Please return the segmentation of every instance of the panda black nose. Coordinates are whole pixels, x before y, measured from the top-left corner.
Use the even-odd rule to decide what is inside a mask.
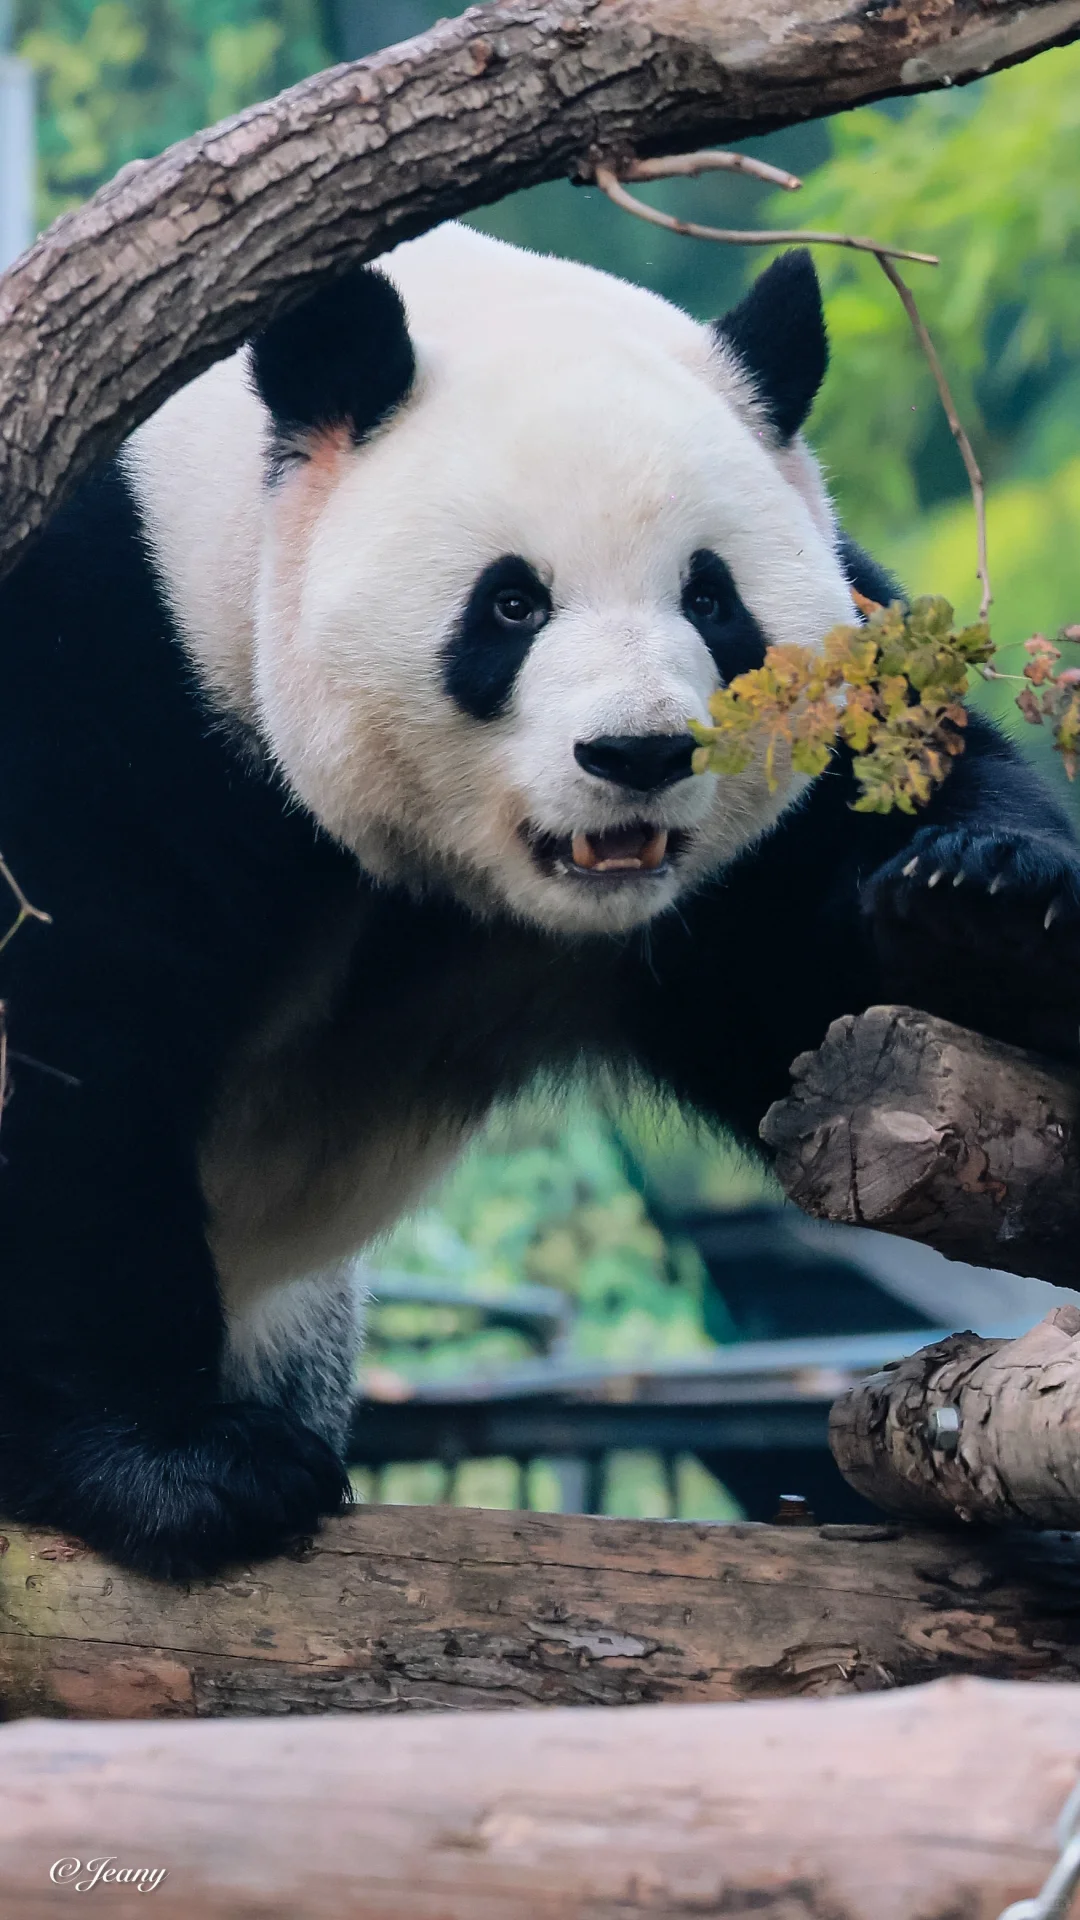
[[[577,763],[589,774],[637,792],[657,792],[691,775],[695,741],[689,733],[599,737],[575,743],[574,753]]]

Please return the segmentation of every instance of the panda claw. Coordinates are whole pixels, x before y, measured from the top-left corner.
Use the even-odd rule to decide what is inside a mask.
[[[1048,931],[1061,911],[1062,905],[1060,897],[1054,899],[1050,904],[1043,919],[1044,930]]]
[[[954,888],[958,888],[964,881],[966,876],[962,870],[954,876],[952,883]]]
[[[930,877],[928,881],[928,888],[934,888],[944,876],[944,869],[939,867]]]
[[[1001,890],[1005,883],[1003,875],[999,874],[991,881],[987,892],[992,896]]]
[[[918,868],[919,862],[917,854],[903,867],[902,871],[903,877],[910,878],[914,876]]]

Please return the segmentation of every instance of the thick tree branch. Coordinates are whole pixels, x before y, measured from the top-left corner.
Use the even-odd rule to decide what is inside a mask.
[[[741,137],[880,97],[964,81],[1080,35],[1080,0],[923,0],[853,11],[845,0],[730,0],[507,0],[477,8],[408,44],[314,78],[121,174],[85,207],[58,222],[0,284],[0,567],[7,566],[76,479],[173,391],[280,309],[311,278],[376,254],[431,225],[539,181],[590,174],[597,161]]]
[[[1075,1779],[1080,1738],[1080,1689],[956,1681],[883,1699],[504,1715],[481,1714],[166,1727],[21,1725],[0,1730],[0,1892],[5,1920],[67,1920],[82,1882],[88,1911],[123,1920],[157,1911],[203,1920],[617,1920],[752,1916],[781,1920],[995,1920],[1007,1903],[1034,1895],[1059,1854],[1054,1825]],[[148,1904],[138,1884],[116,1874],[141,1867],[163,1870]],[[113,1878],[93,1883],[88,1861],[112,1865]]]
[[[879,1007],[834,1021],[820,1049],[795,1060],[791,1095],[771,1108],[761,1126],[762,1138],[775,1150],[777,1175],[792,1201],[817,1218],[877,1228],[923,1241],[951,1257],[1073,1286],[1077,1281],[1077,1236],[1080,1224],[1080,1078],[1048,1062],[905,1007]]]
[[[42,1714],[97,1719],[576,1705],[603,1706],[777,1698],[892,1688],[961,1672],[1004,1678],[1072,1679],[1080,1662],[1080,1627],[1074,1607],[1080,1552],[1072,1543],[922,1532],[892,1525],[735,1527],[453,1509],[371,1508],[329,1524],[304,1552],[183,1588],[156,1585],[107,1565],[80,1544],[48,1532],[4,1525],[0,1567],[0,1718]]]

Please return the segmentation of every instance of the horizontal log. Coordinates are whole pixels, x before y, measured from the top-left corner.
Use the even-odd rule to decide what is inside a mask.
[[[887,1511],[934,1520],[974,1520],[986,1525],[1080,1529],[1080,1308],[1064,1304],[1016,1341],[986,1340],[965,1332],[923,1349],[851,1388],[834,1406],[830,1422],[830,1445],[841,1472],[860,1493]]]
[[[981,1536],[881,1526],[732,1526],[441,1508],[372,1508],[342,1516],[296,1554],[185,1587],[161,1586],[114,1568],[64,1536],[6,1525],[0,1557],[0,1710],[7,1719],[26,1714],[106,1718],[176,1717],[421,1709],[726,1701],[884,1689],[957,1673],[1072,1680],[1080,1669],[1080,1555],[1072,1539]]]
[[[738,138],[892,94],[961,83],[1080,34],[1080,0],[940,0],[854,8],[842,0],[627,0],[493,0],[401,46],[319,75],[146,161],[133,162],[87,204],[59,220],[0,282],[0,572],[6,567],[80,475],[178,387],[236,344],[315,278],[376,254],[438,222],[538,182],[588,173],[597,159]]]
[[[63,1727],[32,1721],[0,1731],[0,1905],[6,1920],[71,1915],[74,1891],[87,1893],[87,1910],[117,1920],[163,1912],[203,1920],[613,1920],[762,1915],[763,1920],[997,1920],[1005,1904],[1035,1893],[1057,1855],[1054,1820],[1076,1777],[1080,1738],[1080,1688],[1029,1688],[960,1679],[886,1698],[710,1707],[638,1707],[627,1712],[422,1715],[374,1724],[353,1718],[273,1724]],[[133,1876],[142,1869],[155,1898],[150,1909]]]
[[[774,1151],[777,1176],[790,1199],[817,1218],[871,1227],[921,1240],[950,1257],[1072,1286],[1077,1282],[1076,1246],[1080,1225],[1080,1075],[908,1007],[883,1006],[833,1021],[820,1048],[795,1059],[789,1096],[771,1107],[761,1126],[762,1137]]]

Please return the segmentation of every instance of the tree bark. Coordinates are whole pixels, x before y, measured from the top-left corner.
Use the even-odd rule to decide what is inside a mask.
[[[741,137],[885,96],[963,82],[1080,34],[1080,0],[917,0],[854,11],[840,0],[732,0],[496,0],[399,47],[325,73],[122,172],[86,206],[61,218],[0,283],[0,570],[5,569],[75,481],[172,392],[270,318],[313,280],[518,188],[564,176],[587,177],[596,160]]]
[[[1080,1280],[1076,1249],[1080,1217],[1080,1077],[1040,1059],[906,1007],[878,1007],[833,1021],[821,1048],[794,1061],[792,1093],[769,1110],[760,1131],[776,1155],[776,1172],[787,1194],[799,1207],[818,1218],[872,1227],[920,1240],[951,1257],[1073,1286]]]
[[[334,1521],[298,1554],[187,1587],[163,1587],[124,1573],[62,1536],[7,1525],[0,1562],[0,1714],[9,1719],[28,1714],[100,1719],[405,1711],[416,1709],[723,1701],[873,1691],[962,1672],[1001,1678],[1074,1679],[1080,1666],[1080,1624],[1075,1601],[1080,1551],[1072,1542],[905,1530],[897,1526],[723,1526],[452,1509],[374,1508]]]
[[[769,1703],[720,1708],[640,1707],[627,1712],[428,1715],[377,1724],[345,1719],[282,1724],[55,1727],[33,1721],[0,1731],[0,1896],[6,1920],[70,1914],[77,1889],[110,1920],[144,1919],[148,1903],[124,1872],[163,1869],[150,1910],[202,1920],[508,1920],[687,1920],[688,1915],[804,1920],[997,1920],[1005,1904],[1035,1894],[1057,1856],[1054,1822],[1076,1776],[1080,1734],[1080,1690],[958,1680],[880,1700]]]
[[[946,1519],[1038,1528],[1080,1528],[1080,1309],[1067,1305],[1056,1308],[1022,1338],[1013,1341],[985,1340],[966,1332],[924,1349],[860,1383],[835,1404],[830,1421],[830,1442],[837,1463],[853,1487],[887,1511],[938,1521]]]

